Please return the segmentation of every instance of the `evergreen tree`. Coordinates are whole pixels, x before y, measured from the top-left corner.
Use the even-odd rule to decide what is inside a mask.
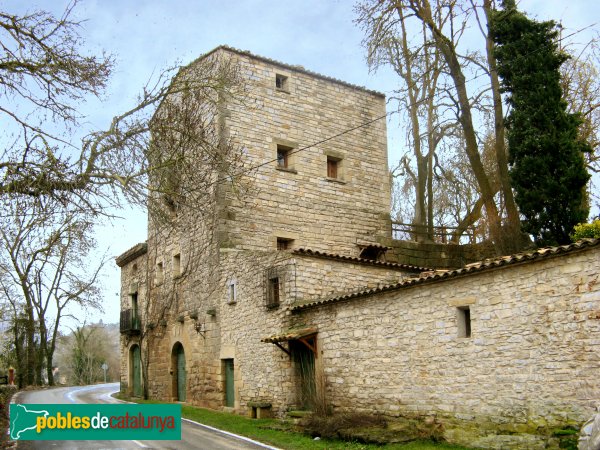
[[[507,101],[511,108],[506,124],[509,153],[510,175],[516,201],[523,219],[523,230],[532,235],[538,245],[566,244],[570,242],[569,236],[575,225],[586,220],[589,210],[585,188],[589,177],[585,167],[584,153],[591,150],[587,143],[578,138],[578,128],[582,121],[578,115],[567,113],[567,105],[561,88],[559,68],[569,57],[558,48],[558,33],[556,25],[553,21],[540,22],[530,19],[516,9],[514,0],[504,0],[504,10],[494,12],[491,23],[499,74],[502,80],[503,91],[509,95]]]

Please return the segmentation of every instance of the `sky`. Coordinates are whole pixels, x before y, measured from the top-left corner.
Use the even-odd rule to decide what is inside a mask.
[[[74,18],[84,21],[80,32],[86,43],[86,51],[97,53],[104,51],[116,57],[116,67],[102,102],[94,101],[80,108],[88,117],[86,126],[98,129],[105,129],[113,116],[131,107],[146,82],[165,68],[177,64],[187,64],[211,49],[224,44],[289,64],[301,65],[309,70],[388,94],[395,90],[395,76],[388,70],[370,73],[361,44],[363,33],[353,22],[355,15],[352,0],[288,0],[279,2],[263,0],[81,0],[74,10]],[[561,22],[567,33],[587,27],[591,28],[574,36],[578,42],[587,42],[600,28],[600,9],[593,0],[522,0],[518,6],[533,18]],[[143,211],[126,209],[119,213],[124,218],[98,227],[97,236],[100,251],[114,258],[137,243],[146,240],[146,217]],[[106,323],[119,322],[120,269],[111,260],[105,268],[103,278],[104,312],[85,311],[78,315],[78,319],[93,323],[101,319]],[[11,14],[21,14],[41,9],[60,15],[69,2],[64,0],[0,0],[0,9]],[[403,153],[404,140],[398,129],[398,118],[388,121],[390,165]]]

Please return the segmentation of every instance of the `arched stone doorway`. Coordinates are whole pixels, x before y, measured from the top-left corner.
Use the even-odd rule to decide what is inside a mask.
[[[129,353],[129,379],[130,393],[134,396],[139,397],[143,397],[142,383],[141,368],[141,351],[139,345],[135,344],[136,345],[131,346]]]
[[[177,342],[173,347],[171,357],[172,379],[172,397],[177,401],[186,401],[186,365],[184,348],[180,342]]]

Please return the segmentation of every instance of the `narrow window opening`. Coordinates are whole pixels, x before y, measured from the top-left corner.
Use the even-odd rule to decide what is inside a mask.
[[[156,284],[158,285],[163,283],[164,279],[164,272],[163,263],[161,262],[156,264]]]
[[[131,295],[131,329],[135,330],[139,330],[138,304],[138,293],[136,292],[132,294]]]
[[[269,293],[267,305],[268,308],[274,308],[279,306],[280,300],[280,292],[279,277],[269,279]]]
[[[275,79],[275,84],[277,89],[287,91],[288,89],[288,77],[280,74],[276,74]]]
[[[338,178],[339,159],[334,158],[330,156],[327,156],[327,177],[332,178]]]
[[[464,306],[457,309],[458,321],[458,337],[463,338],[471,338],[471,321],[470,310],[469,306]]]
[[[173,256],[173,278],[178,278],[181,274],[181,258],[180,254],[177,254]]]
[[[137,318],[138,314],[138,296],[137,292],[132,294],[131,295],[131,300],[132,312],[132,316],[135,318]]]
[[[228,303],[231,304],[236,303],[236,286],[233,282],[229,284],[228,293]]]

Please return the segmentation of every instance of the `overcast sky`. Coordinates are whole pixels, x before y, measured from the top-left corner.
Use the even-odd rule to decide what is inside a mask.
[[[352,0],[290,0],[278,1],[256,0],[234,1],[210,0],[82,0],[75,10],[75,18],[85,21],[81,32],[91,52],[105,51],[116,56],[117,65],[103,103],[88,105],[89,125],[96,128],[106,128],[111,118],[131,106],[146,81],[166,67],[178,63],[186,64],[219,45],[224,44],[290,64],[300,64],[307,69],[388,94],[394,89],[394,78],[388,71],[370,75],[361,45],[362,31],[353,24],[354,16]],[[594,24],[592,29],[577,35],[577,41],[586,42],[597,32],[600,13],[596,0],[522,0],[519,7],[537,19],[552,19],[562,23],[568,33]],[[127,219],[98,229],[98,238],[102,248],[110,247],[109,255],[116,256],[146,238],[145,215],[139,211],[122,211]],[[119,270],[112,262],[105,272],[105,314],[88,313],[87,321],[117,322],[119,317]],[[15,15],[41,8],[59,15],[69,2],[64,0],[0,0],[1,10]],[[391,164],[404,141],[395,130],[399,125],[389,121]]]

